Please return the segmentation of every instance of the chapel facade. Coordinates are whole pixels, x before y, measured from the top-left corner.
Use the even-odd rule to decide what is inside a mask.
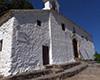
[[[15,74],[27,71],[29,71],[41,69],[46,65],[58,64],[62,64],[69,63],[77,61],[77,59],[82,60],[92,60],[94,59],[93,55],[95,54],[95,50],[93,40],[91,35],[83,29],[70,20],[59,13],[59,5],[57,0],[43,0],[45,6],[44,7],[42,10],[37,9],[31,10],[11,10],[9,11],[0,18],[0,75],[8,76],[9,75],[15,75]]]

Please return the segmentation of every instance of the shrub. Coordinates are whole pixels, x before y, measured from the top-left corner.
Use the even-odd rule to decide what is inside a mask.
[[[100,63],[100,54],[97,53],[93,56],[95,56],[95,61],[96,61]]]

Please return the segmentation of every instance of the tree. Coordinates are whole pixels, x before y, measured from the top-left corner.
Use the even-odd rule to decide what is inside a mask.
[[[12,9],[33,9],[32,3],[31,5],[28,1],[24,0],[0,0],[0,15],[1,15],[6,11]]]
[[[0,0],[0,15],[2,15],[4,11],[8,10],[9,8],[9,4],[7,4],[6,0]]]
[[[5,0],[0,0],[0,4],[6,3],[5,2]]]
[[[33,9],[33,7],[28,1],[24,0],[12,0],[11,3],[11,8],[14,9]]]

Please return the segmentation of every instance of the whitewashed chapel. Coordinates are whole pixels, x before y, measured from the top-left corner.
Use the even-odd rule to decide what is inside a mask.
[[[65,63],[74,62],[78,59],[85,60],[89,60],[94,59],[93,56],[95,52],[93,41],[91,35],[81,28],[74,23],[70,20],[66,18],[59,13],[59,5],[57,1],[58,0],[43,0],[45,7],[41,10],[36,9],[32,10],[11,10],[7,12],[7,13],[0,17],[0,75],[8,76],[9,75],[14,75],[18,73],[39,69],[42,69],[44,65],[61,64]]]

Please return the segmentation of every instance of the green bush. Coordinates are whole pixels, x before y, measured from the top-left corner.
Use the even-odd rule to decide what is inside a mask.
[[[96,60],[99,64],[100,62],[100,54],[97,53],[93,56],[95,56],[95,62]]]

